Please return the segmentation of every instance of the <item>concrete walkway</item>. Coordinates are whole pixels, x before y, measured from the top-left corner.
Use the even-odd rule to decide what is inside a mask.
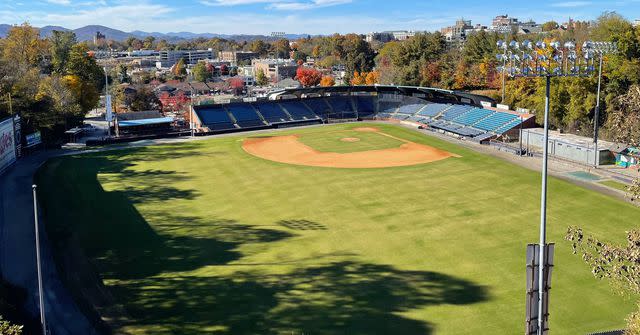
[[[36,260],[32,192],[33,176],[38,167],[49,158],[61,154],[59,150],[38,153],[20,160],[4,175],[0,179],[0,272],[7,281],[15,285],[25,288],[28,292],[28,302],[26,308],[34,317],[39,319]],[[57,335],[97,334],[88,320],[80,311],[67,290],[60,281],[51,252],[42,220],[40,222],[42,267],[45,296],[45,308],[48,327],[51,333]]]

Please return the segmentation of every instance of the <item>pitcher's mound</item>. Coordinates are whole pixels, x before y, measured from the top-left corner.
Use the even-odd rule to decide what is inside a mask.
[[[356,142],[361,141],[359,140],[361,139],[352,137],[348,137],[346,138],[342,138],[341,141],[344,142]]]
[[[425,145],[407,141],[398,148],[375,150],[347,153],[320,152],[300,142],[295,134],[287,136],[280,136],[245,139],[242,146],[247,153],[265,159],[282,163],[320,167],[345,168],[381,168],[417,165],[441,160],[451,157],[461,157],[451,153]],[[364,131],[379,131],[370,128]],[[386,136],[392,136],[386,134],[380,133]]]

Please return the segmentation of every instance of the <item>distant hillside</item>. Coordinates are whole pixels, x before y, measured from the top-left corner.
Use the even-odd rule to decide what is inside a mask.
[[[162,39],[175,43],[181,40],[187,40],[199,38],[222,38],[239,41],[251,41],[256,39],[273,40],[273,37],[261,35],[230,35],[209,33],[174,32],[166,33],[137,31],[127,32],[99,25],[91,25],[72,30],[76,34],[78,41],[92,41],[95,35],[98,31],[105,35],[107,39],[112,39],[118,41],[123,41],[132,36],[138,38],[143,39],[148,36],[152,36],[159,40]],[[53,30],[66,31],[71,30],[60,26],[47,26],[40,28],[41,36],[46,37],[50,36]],[[12,25],[4,24],[0,24],[0,37],[4,39]],[[284,36],[289,39],[295,39],[307,37],[307,34],[292,34]]]

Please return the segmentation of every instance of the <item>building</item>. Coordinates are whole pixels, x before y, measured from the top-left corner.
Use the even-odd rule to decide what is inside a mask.
[[[255,59],[251,62],[254,69],[254,73],[256,74],[260,71],[263,71],[266,76],[271,79],[272,82],[278,82],[283,79],[288,78],[294,78],[298,67],[295,61],[291,60],[277,59]]]
[[[158,111],[141,111],[139,112],[117,113],[113,127],[117,136],[136,135],[160,134],[169,132],[173,130],[172,124],[175,120],[171,117],[166,117]]]
[[[640,27],[640,19],[635,19],[633,25],[636,27]]]
[[[245,63],[249,64],[254,59],[259,58],[259,54],[254,52],[244,51],[219,51],[218,54],[218,61],[229,62],[233,64]]]
[[[549,155],[561,159],[566,160],[585,165],[593,166],[596,159],[595,150],[595,146],[592,138],[586,137],[554,131],[549,131]],[[543,147],[544,130],[541,128],[523,129],[523,144],[529,153],[534,148],[541,151]],[[611,149],[616,146],[612,143],[604,141],[599,141],[598,146],[597,165],[610,165],[615,163],[615,157]]]
[[[286,33],[284,32],[272,32],[271,35],[271,37],[275,38],[279,38],[281,39],[286,37]]]
[[[403,41],[415,36],[416,32],[412,31],[393,31],[391,32],[390,32],[393,36],[395,40],[399,41]]]
[[[372,32],[365,35],[365,41],[369,43],[376,42],[386,43],[391,41],[394,40],[394,35],[388,32]]]
[[[202,60],[213,59],[213,53],[212,48],[208,50],[168,50],[160,51],[159,56],[159,60],[157,63],[157,68],[169,68],[176,64],[180,59],[184,59],[185,63],[190,65],[194,65]]]
[[[470,20],[460,19],[456,21],[455,25],[447,27],[441,29],[441,33],[444,35],[445,39],[449,42],[458,42],[466,40],[466,35],[467,31],[475,29],[472,25]]]
[[[94,36],[93,41],[95,45],[100,45],[106,42],[106,36],[99,31],[98,30]]]

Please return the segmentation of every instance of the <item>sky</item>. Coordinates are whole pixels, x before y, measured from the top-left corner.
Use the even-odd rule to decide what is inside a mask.
[[[541,23],[550,20],[565,22],[570,18],[581,20],[593,20],[606,11],[616,11],[631,20],[640,19],[640,0],[556,0],[520,1],[486,0],[482,1],[458,0],[451,1],[413,0],[0,0],[0,23],[13,24],[28,22],[35,26],[55,25],[73,29],[92,24],[98,24],[125,31],[170,32],[182,32],[232,34],[268,34],[277,31],[293,34],[363,33],[390,30],[434,31],[451,24],[460,18],[488,26],[494,16],[501,14],[507,14],[522,21],[532,19]]]

